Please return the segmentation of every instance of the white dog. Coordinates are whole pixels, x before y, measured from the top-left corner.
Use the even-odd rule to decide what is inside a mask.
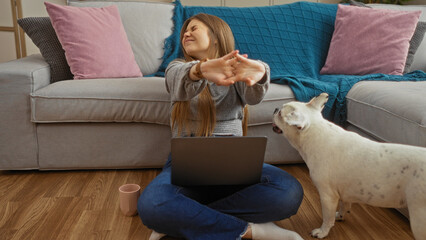
[[[323,222],[321,227],[312,231],[312,237],[323,238],[327,236],[336,219],[343,220],[344,215],[350,208],[350,204],[356,202],[382,207],[399,208],[408,207],[412,232],[417,240],[426,240],[426,148],[398,144],[374,142],[355,133],[347,131],[323,118],[321,112],[328,99],[328,95],[324,93],[307,103],[291,102],[283,105],[282,109],[276,109],[273,118],[273,128],[275,132],[284,134],[292,146],[297,149],[308,166],[311,178],[319,191],[322,209]],[[340,209],[336,212],[340,200]]]

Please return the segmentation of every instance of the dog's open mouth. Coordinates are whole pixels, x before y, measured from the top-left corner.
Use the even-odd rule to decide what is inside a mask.
[[[274,132],[280,134],[284,133],[282,131],[276,124],[272,123],[273,129]]]

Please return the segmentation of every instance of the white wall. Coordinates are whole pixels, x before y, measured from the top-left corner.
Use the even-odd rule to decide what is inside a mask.
[[[14,32],[0,31],[0,62],[4,62],[12,60],[17,58],[16,53],[15,35]],[[36,16],[47,16],[47,13],[44,7],[43,3],[45,0],[21,0],[22,6],[22,11],[23,17]],[[13,27],[13,18],[12,11],[11,0],[0,0],[0,27]],[[27,48],[27,55],[30,55],[34,53],[39,53],[38,49],[26,35],[25,40]],[[64,5],[66,2],[66,0],[48,0],[47,1],[51,2]]]
[[[48,16],[47,12],[43,3],[46,1],[47,2],[51,2],[57,4],[65,5],[66,4],[66,0],[21,0],[22,2],[22,7],[23,17],[39,17]],[[31,39],[26,35],[25,38],[26,43],[27,55],[31,55],[35,53],[39,53],[39,52],[38,48],[34,45]]]
[[[14,32],[0,31],[0,62],[9,61],[7,60],[15,59],[16,57],[15,42]],[[11,1],[9,0],[0,0],[0,26],[3,27],[13,27]]]

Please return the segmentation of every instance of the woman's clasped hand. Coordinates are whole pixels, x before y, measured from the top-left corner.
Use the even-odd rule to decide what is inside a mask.
[[[245,82],[248,86],[252,86],[262,79],[264,77],[266,70],[264,65],[258,61],[254,60],[248,58],[247,54],[240,54],[238,50],[235,50],[222,57],[214,59],[209,60],[201,63],[200,70],[204,78],[209,81],[221,86],[228,86],[240,81]]]

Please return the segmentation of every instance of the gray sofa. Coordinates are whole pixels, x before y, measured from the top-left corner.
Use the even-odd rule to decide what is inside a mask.
[[[110,79],[68,80],[50,83],[50,68],[41,55],[36,54],[17,60],[0,64],[0,169],[11,170],[38,169],[42,170],[63,169],[106,169],[162,167],[170,150],[170,126],[169,122],[170,100],[164,84],[164,78],[153,77]],[[377,140],[404,143],[426,147],[426,82],[374,82],[364,81],[355,85],[348,95],[348,129],[353,130]],[[160,65],[163,52],[162,45],[165,38],[171,34],[173,5],[164,3],[128,2],[85,2],[69,1],[72,6],[103,6],[115,3],[119,8],[123,23],[137,61],[145,76],[154,73]],[[265,162],[276,164],[303,162],[300,156],[281,135],[272,132],[271,121],[273,110],[284,103],[295,100],[293,93],[287,85],[272,84],[263,102],[258,105],[249,107],[249,123],[248,136],[268,136],[268,141]],[[424,41],[415,56],[413,68],[426,71],[426,41]],[[426,6],[412,6],[408,8],[423,9],[422,21],[426,21]],[[378,5],[377,7],[406,8],[401,6],[386,6]]]
[[[426,147],[426,82],[385,82],[363,81],[354,85],[347,95],[347,129],[357,132],[362,135],[378,141],[399,143]],[[421,70],[426,72],[426,42],[424,38],[414,57],[412,70]],[[420,21],[426,21],[426,5],[416,6],[406,6],[379,4],[368,4],[374,8],[401,10],[422,10]]]

